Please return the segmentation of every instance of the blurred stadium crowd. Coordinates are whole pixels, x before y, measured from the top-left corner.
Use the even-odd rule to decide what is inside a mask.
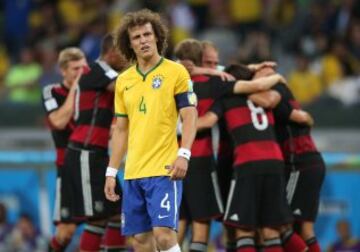
[[[68,46],[79,46],[86,54],[90,61],[96,59],[99,53],[100,39],[107,32],[113,30],[124,13],[144,7],[161,12],[171,27],[168,55],[171,56],[173,46],[182,39],[189,37],[212,40],[218,47],[223,65],[237,61],[246,63],[272,59],[277,62],[279,71],[287,76],[291,88],[299,101],[304,105],[318,102],[322,96],[331,97],[331,102],[339,101],[343,104],[353,106],[358,104],[360,81],[358,77],[360,70],[360,2],[353,0],[225,0],[151,0],[31,0],[3,0],[0,5],[0,93],[2,102],[11,103],[40,104],[40,91],[43,86],[60,80],[56,62],[58,51]]]

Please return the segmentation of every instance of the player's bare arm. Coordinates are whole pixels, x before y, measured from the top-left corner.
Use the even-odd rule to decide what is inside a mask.
[[[263,68],[268,67],[275,68],[277,65],[277,63],[272,61],[264,61],[264,62],[252,64],[247,65],[247,66],[250,70],[255,72]]]
[[[276,91],[272,90],[267,90],[269,91],[265,91],[257,93],[251,94],[248,98],[253,102],[259,106],[265,108],[271,109],[275,108],[278,103],[280,102],[281,98],[280,94]]]
[[[193,142],[195,138],[196,132],[197,111],[195,107],[185,107],[180,110],[180,116],[182,120],[182,133],[181,148],[183,149],[190,150]],[[178,156],[169,171],[172,180],[182,179],[185,177],[188,167],[188,160],[182,156]]]
[[[72,118],[74,111],[75,96],[78,85],[78,82],[81,75],[81,72],[77,77],[74,83],[71,87],[69,91],[68,95],[63,105],[58,109],[54,111],[49,114],[49,118],[50,122],[55,128],[60,129],[64,129]]]
[[[221,78],[223,82],[224,81],[233,81],[236,79],[231,74],[221,71],[215,69],[200,67],[194,66],[193,70],[191,74],[192,75],[208,75],[217,76]]]
[[[286,82],[285,78],[281,75],[279,74],[275,74],[270,76],[265,77],[261,77],[253,80],[238,80],[234,86],[234,93],[239,94],[249,94],[268,90],[275,85],[279,83],[286,83]]]
[[[307,112],[302,110],[297,109],[293,109],[290,115],[290,120],[294,122],[300,123],[301,124],[305,124],[311,127],[314,125],[314,120],[311,115]]]
[[[180,62],[187,70],[191,76],[200,75],[209,75],[221,77],[222,81],[233,81],[236,79],[230,74],[225,72],[210,68],[203,67],[199,67],[194,64],[191,60],[181,60]]]
[[[122,160],[125,154],[127,149],[128,137],[128,117],[117,117],[116,122],[113,133],[112,140],[112,150],[108,167],[106,175],[106,180],[104,190],[106,198],[111,201],[116,201],[120,199],[120,196],[115,193],[116,181],[116,171],[120,166]]]
[[[218,116],[214,113],[210,111],[204,115],[198,118],[197,123],[197,130],[200,131],[206,129],[211,128],[216,124],[218,120]]]

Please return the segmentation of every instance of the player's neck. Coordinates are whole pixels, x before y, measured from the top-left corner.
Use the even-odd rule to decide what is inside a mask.
[[[139,58],[137,62],[138,64],[138,68],[141,72],[145,74],[146,73],[156,65],[160,61],[161,57],[160,55],[156,53],[151,57],[149,59]]]
[[[63,85],[68,89],[70,89],[72,84],[73,83],[68,82],[70,81],[63,80]]]

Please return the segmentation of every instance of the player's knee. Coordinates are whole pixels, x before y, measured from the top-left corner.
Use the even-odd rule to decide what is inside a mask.
[[[315,236],[314,227],[313,223],[311,222],[302,222],[301,227],[301,235],[304,240],[310,239],[311,238]]]
[[[172,230],[168,228],[157,228],[155,229],[154,230],[154,236],[156,243],[157,247],[161,250],[167,249],[172,247],[177,244],[177,237],[175,231]]]
[[[134,251],[155,251],[155,242],[154,238],[151,234],[147,233],[148,234],[139,234],[132,237],[132,246],[134,249]]]
[[[261,233],[264,240],[272,239],[280,237],[279,236],[279,231],[275,229],[271,228],[264,227],[266,228],[262,228]]]
[[[68,225],[63,225],[59,226],[57,230],[57,234],[56,236],[58,241],[62,243],[62,244],[66,244],[70,242],[74,234],[76,229],[76,225],[70,224]]]

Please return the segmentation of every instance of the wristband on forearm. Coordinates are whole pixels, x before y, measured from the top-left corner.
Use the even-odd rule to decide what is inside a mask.
[[[181,157],[182,157],[188,160],[189,162],[191,155],[191,151],[185,148],[180,148],[178,151],[178,156]]]
[[[109,177],[116,177],[117,175],[118,169],[110,167],[107,167],[106,171],[106,175],[104,176]]]

